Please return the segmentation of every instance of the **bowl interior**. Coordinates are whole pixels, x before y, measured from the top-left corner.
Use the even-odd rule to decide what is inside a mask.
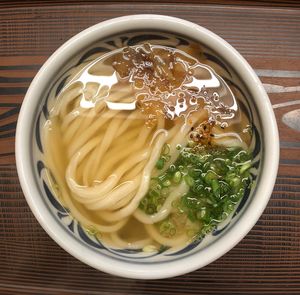
[[[67,208],[61,203],[49,184],[47,173],[51,173],[45,164],[44,157],[44,146],[42,128],[46,121],[55,97],[61,91],[75,67],[82,63],[92,60],[96,56],[118,48],[140,44],[145,42],[173,47],[182,46],[188,46],[193,40],[183,35],[155,30],[142,30],[140,31],[128,31],[112,36],[100,39],[78,50],[74,55],[67,57],[60,67],[59,71],[48,77],[48,84],[43,91],[45,95],[41,98],[35,114],[32,137],[32,166],[34,170],[35,182],[38,187],[42,201],[52,214],[53,219],[71,239],[76,241],[94,252],[95,257],[101,257],[105,256],[109,258],[129,262],[148,264],[152,264],[177,260],[203,250],[211,245],[224,236],[237,221],[246,209],[255,193],[256,185],[247,190],[232,214],[211,233],[202,240],[194,242],[183,249],[173,252],[163,246],[158,253],[146,253],[141,250],[119,249],[105,246],[96,236],[86,231],[81,224],[74,219]],[[239,104],[252,120],[253,125],[252,129],[253,137],[251,147],[253,151],[254,163],[251,173],[253,180],[258,184],[260,177],[261,163],[263,147],[261,142],[262,130],[256,105],[249,90],[237,74],[232,64],[210,47],[195,41],[201,46],[205,59],[238,95]]]

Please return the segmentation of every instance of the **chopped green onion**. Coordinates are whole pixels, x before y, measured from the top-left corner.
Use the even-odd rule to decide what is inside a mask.
[[[161,158],[156,162],[156,167],[158,170],[162,170],[164,166],[165,162],[165,160]]]
[[[211,183],[213,179],[217,179],[218,178],[217,174],[210,170],[210,171],[207,172],[204,178],[204,179],[207,184],[211,184]]]
[[[176,229],[173,223],[168,219],[162,221],[159,226],[159,232],[164,236],[169,238],[170,237],[174,236],[176,233]]]
[[[171,181],[170,180],[166,180],[163,184],[164,187],[169,187],[171,185]]]
[[[218,198],[220,197],[220,186],[218,180],[214,179],[211,181],[212,189],[212,190],[215,196]]]
[[[185,181],[188,186],[191,187],[194,185],[194,180],[191,176],[187,175],[185,175],[184,178]]]
[[[240,184],[240,178],[238,177],[234,177],[230,179],[230,184],[233,188],[237,188]]]
[[[246,163],[242,166],[241,165],[240,172],[242,174],[249,169],[252,165],[250,161]]]
[[[169,171],[171,172],[175,172],[176,170],[176,166],[172,164],[171,166],[170,164]]]
[[[170,158],[170,146],[166,145],[163,147],[161,156],[156,163],[156,168],[160,170],[167,168],[164,172],[161,172],[158,176],[152,177],[149,191],[139,204],[139,208],[147,214],[154,214],[159,211],[172,191],[176,190],[176,186],[183,181],[187,184],[188,190],[183,196],[172,202],[172,211],[171,216],[156,225],[163,236],[169,238],[176,234],[177,230],[175,224],[172,223],[173,218],[179,217],[192,226],[193,230],[191,236],[201,238],[207,233],[211,232],[218,224],[233,212],[236,205],[241,199],[247,189],[252,187],[255,183],[252,179],[251,171],[252,163],[252,154],[239,148],[226,148],[213,146],[209,147],[199,145],[195,146],[192,142],[185,148],[180,145],[176,145],[179,155],[176,161],[167,167],[166,164]]]
[[[157,198],[160,194],[159,195],[159,191],[154,190],[150,190],[149,192],[149,196],[153,198]]]
[[[175,172],[175,173],[173,177],[173,182],[177,184],[178,183],[181,181],[181,173],[182,172],[179,171]]]
[[[160,184],[156,183],[157,184],[153,184],[151,187],[152,190],[156,190],[157,191],[161,190],[162,186]]]

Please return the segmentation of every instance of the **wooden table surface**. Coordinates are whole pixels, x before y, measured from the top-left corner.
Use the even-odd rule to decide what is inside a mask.
[[[300,5],[298,1],[211,1],[203,1],[201,5],[195,0],[187,2],[178,1],[174,4],[161,1],[148,2],[138,1],[134,3],[124,2],[113,2],[97,3],[93,1],[87,2],[83,5],[76,1],[71,1],[65,6],[62,1],[53,1],[39,3],[32,1],[0,2],[0,294],[300,294],[300,26]],[[15,166],[14,146],[16,121],[24,95],[32,79],[42,64],[56,48],[76,33],[89,26],[109,18],[135,13],[156,13],[180,17],[202,25],[218,34],[233,45],[248,61],[256,71],[265,86],[273,105],[279,127],[281,151],[280,164],[277,180],[272,196],[265,211],[251,232],[231,251],[215,262],[197,271],[177,278],[153,281],[139,281],[114,277],[93,269],[78,261],[63,250],[45,233],[32,214],[26,202],[20,187]]]

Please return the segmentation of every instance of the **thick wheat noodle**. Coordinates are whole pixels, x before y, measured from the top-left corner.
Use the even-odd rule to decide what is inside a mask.
[[[79,129],[81,125],[84,120],[84,118],[83,116],[79,116],[76,120],[76,121],[71,122],[69,126],[68,127],[64,132],[62,129],[63,133],[63,140],[65,144],[67,144],[72,141],[75,137],[75,134]]]
[[[81,186],[77,184],[75,180],[76,178],[76,169],[81,161],[85,158],[88,153],[95,147],[98,142],[98,138],[94,138],[91,140],[86,144],[85,144],[83,148],[72,157],[67,167],[66,172],[66,180],[72,192],[77,192],[73,190],[77,187]]]
[[[75,120],[71,122],[70,123],[67,127],[66,130],[62,130],[63,134],[63,140],[65,144],[68,144],[73,138],[74,140],[74,135],[80,127],[80,124],[83,122],[84,118],[83,116],[79,116],[76,118],[76,122]]]
[[[153,224],[163,220],[164,219],[171,213],[173,200],[174,201],[183,195],[188,192],[189,188],[185,183],[186,182],[182,182],[179,187],[175,187],[170,193],[170,194],[163,205],[158,212],[152,215],[149,215],[142,211],[143,210],[137,209],[134,213],[134,217],[138,220],[145,224]]]
[[[128,141],[123,141],[126,146],[126,148],[121,148],[121,152],[118,150],[120,150],[118,146],[117,146],[110,151],[109,152],[107,156],[107,160],[102,166],[97,175],[97,179],[102,179],[105,173],[105,171],[110,171],[110,170],[116,163],[121,162],[122,159],[124,159],[131,154],[132,154],[138,150],[144,143],[147,139],[150,133],[150,132],[149,128],[148,130],[142,131],[139,135],[134,144],[133,144],[131,149],[128,149]],[[113,155],[112,158],[108,156]]]
[[[183,124],[178,123],[178,120],[174,122],[174,126],[170,129],[168,131],[168,139],[167,139],[169,142],[170,138],[171,138],[179,131],[182,125]]]
[[[145,132],[141,131],[140,123],[136,126],[131,126],[130,130],[127,131],[122,134],[118,135],[112,147],[108,150],[106,155],[107,161],[107,162],[102,164],[105,166],[112,161],[115,162],[117,158],[118,160],[122,159],[119,156],[119,152],[122,151],[121,156],[126,156],[132,152],[134,147],[136,150],[136,148],[141,146],[145,143],[143,142],[138,142],[140,138],[146,140],[149,136],[151,130],[146,130]],[[134,143],[132,149],[128,149],[128,143],[133,141]]]
[[[148,238],[141,240],[137,240],[133,242],[128,242],[123,240],[118,234],[119,233],[113,232],[115,233],[110,234],[111,239],[114,244],[115,245],[120,248],[123,249],[140,249],[152,243],[152,239]]]
[[[104,198],[104,205],[103,204],[103,200],[101,204],[101,201],[98,201],[98,205],[93,207],[96,211],[97,210],[101,208],[103,209],[103,206],[108,206],[112,204],[115,201],[120,201],[118,200],[122,199],[122,194],[121,197],[119,193],[119,198],[115,200],[114,199],[113,197],[109,198]],[[117,196],[116,192],[113,196]],[[163,126],[162,122],[160,125]],[[110,144],[106,145],[109,146],[109,145]],[[135,188],[136,187],[132,188],[135,189]],[[130,190],[129,193],[131,192]],[[114,121],[113,119],[112,121]],[[103,191],[102,193],[104,193]],[[78,195],[77,193],[76,195]],[[132,165],[132,162],[131,163]],[[124,192],[124,189],[123,190]]]
[[[68,127],[69,128],[71,125],[72,124],[76,124],[76,122],[73,122],[79,117],[84,117],[84,113],[91,110],[80,108],[82,107],[77,107],[67,114],[63,119],[61,125],[61,129],[64,133]]]
[[[172,139],[169,144],[170,148],[169,155],[170,155],[170,159],[168,163],[169,164],[173,164],[177,158],[180,152],[181,151],[177,149],[178,144],[180,146],[185,146],[187,142],[186,136],[187,134],[188,133],[181,129]],[[164,173],[167,168],[168,167],[164,167],[159,173]]]
[[[62,118],[63,118],[69,113],[68,110],[69,104],[75,100],[79,97],[80,97],[81,91],[80,87],[75,86],[75,87],[71,89],[67,92],[61,92],[58,96],[54,107],[52,111],[54,112],[53,115],[58,115]]]
[[[80,222],[86,226],[91,226],[93,227],[100,232],[107,233],[114,232],[119,230],[127,223],[128,219],[129,218],[124,218],[124,219],[110,225],[102,225],[98,220],[97,223],[94,222],[90,219],[80,212],[74,204],[72,200],[69,196],[69,194],[66,194],[65,203],[72,213],[73,217],[78,220],[80,220]]]
[[[125,148],[123,152],[113,153],[107,152],[109,153],[105,156],[108,160],[110,154],[114,155],[112,156],[110,162],[109,160],[99,169],[97,175],[96,173],[95,179],[101,179],[105,176],[105,171],[109,171],[109,168],[122,159],[126,158],[126,156],[135,151],[139,148],[145,143],[148,136],[151,131],[150,128],[147,128],[143,126],[138,137],[132,145],[131,144],[132,148],[130,149],[126,149]],[[131,125],[127,124],[125,127],[121,128],[123,132]],[[128,164],[130,165],[135,164],[135,160],[132,161],[125,161],[130,163]],[[128,167],[129,172],[132,168],[132,166],[128,166]],[[127,145],[131,143],[127,142]],[[130,159],[132,158],[131,156]]]
[[[76,137],[75,137],[71,139],[67,150],[67,152],[68,158],[71,159],[73,155],[74,155],[84,149],[87,144],[89,144],[90,141],[94,139],[94,137],[92,137],[82,146],[75,150],[74,146],[76,143]],[[98,139],[92,150],[86,155],[86,157],[84,161],[84,166],[87,166],[88,164],[88,160],[95,152],[95,150],[97,146],[99,143],[99,138],[103,137],[105,129],[106,126],[107,128],[107,124],[105,124],[103,129],[99,130],[97,138]],[[83,173],[85,173],[84,171]]]
[[[149,128],[140,123],[136,126],[131,127],[131,129],[139,128],[137,129],[139,129],[138,133],[139,133],[137,137],[134,140],[135,143],[134,146],[140,146],[146,143],[145,142],[145,141],[152,131],[153,134],[153,132],[152,128]],[[121,136],[126,136],[127,133],[131,134],[132,130],[129,131],[122,133],[124,134],[119,134],[117,139],[118,141]],[[115,151],[118,149],[119,145],[117,145],[111,149],[113,150],[111,151]],[[128,141],[126,141],[127,146],[128,148]]]
[[[96,103],[96,102],[103,101],[103,98],[107,96],[108,92],[107,88],[103,88],[100,84],[97,86],[91,86],[87,89],[87,85],[83,85],[85,86],[84,91],[83,89],[84,94],[83,98],[88,101],[92,101]],[[132,97],[134,97],[134,94],[132,90],[131,86],[124,86],[123,87],[119,87],[119,88],[114,90],[110,89],[109,97],[109,101],[112,102],[116,102],[120,103],[121,102],[125,102],[129,100],[132,101]],[[90,99],[88,95],[88,94],[90,94]],[[87,95],[88,99],[85,98]]]
[[[127,217],[135,211],[138,206],[140,201],[144,196],[147,192],[151,176],[151,172],[153,169],[160,155],[161,149],[165,142],[167,135],[167,131],[163,130],[163,131],[158,130],[160,132],[154,135],[157,139],[153,147],[150,158],[148,162],[143,171],[142,177],[142,181],[136,194],[127,206],[114,213],[103,212],[104,218],[106,219],[110,218],[111,221],[118,221],[125,217]]]
[[[82,162],[78,164],[76,173],[75,174],[75,178],[78,184],[84,185],[83,184],[83,177],[84,173],[83,175],[85,165],[85,161],[82,161]]]
[[[120,180],[120,182],[127,181],[131,179],[136,175],[140,173],[143,169],[146,163],[146,160],[142,161],[135,165],[128,173],[124,174]]]
[[[141,130],[140,133],[137,139],[136,140],[137,143],[141,142],[144,143],[150,131],[143,130],[143,126],[142,128],[142,132]],[[106,168],[101,167],[101,169],[98,165],[98,173],[97,171],[93,179],[101,179],[104,173],[105,169]],[[119,156],[116,156],[120,161],[122,157],[123,159],[124,157],[125,156],[121,157],[122,154],[127,153],[129,149],[127,147],[123,153],[119,152]],[[108,131],[112,133],[109,133],[108,136],[111,134],[111,141],[107,143],[112,144],[116,133],[110,131]],[[107,153],[106,158],[107,159],[109,159],[109,155]],[[127,144],[128,145],[132,142],[128,141]],[[105,136],[102,140],[104,141],[105,140]],[[132,143],[133,149],[135,144],[133,144]],[[95,163],[97,164],[101,161],[99,161]],[[97,151],[97,154],[99,154],[99,151]],[[130,125],[127,125],[127,129],[129,126]],[[107,148],[105,151],[109,148],[107,146]],[[125,128],[125,130],[123,129],[125,132],[126,130]],[[115,162],[114,160],[113,162]],[[112,146],[113,148],[113,145]],[[133,153],[133,150],[132,151]],[[103,153],[102,154],[103,156]],[[129,171],[129,168],[128,169]]]
[[[130,174],[125,176],[129,179],[131,179],[133,177],[135,176],[133,175],[138,175],[138,174],[142,168],[142,167],[143,166],[139,167],[138,166],[133,168],[127,169],[131,172],[128,173]],[[129,161],[131,165],[134,164],[136,164],[130,160],[132,159],[129,160],[131,161]],[[139,142],[144,142],[142,141],[136,141]],[[145,153],[147,150],[148,149],[145,149]],[[138,169],[135,171],[136,167]],[[139,156],[136,158],[140,158]],[[124,181],[123,178],[122,181]],[[140,162],[139,164],[141,164]]]
[[[64,142],[68,144],[68,148],[70,149],[70,145],[72,145],[76,144],[76,141],[78,138],[79,137],[74,135],[77,133],[85,119],[85,117],[83,116],[79,116],[75,119],[77,120],[72,121],[68,127],[67,125],[67,127],[63,134],[63,138]],[[85,134],[84,132],[83,134]],[[74,142],[75,140],[75,144]]]
[[[74,138],[76,139],[76,143],[74,147],[74,150],[83,144],[84,144],[84,140],[88,140],[89,137],[94,136],[94,134],[99,128],[103,128],[107,122],[113,118],[126,118],[126,114],[124,114],[120,111],[118,110],[108,111],[104,113],[98,113],[105,107],[105,103],[104,102],[98,105],[102,106],[97,108],[101,109],[99,111],[94,111],[96,120],[93,124],[88,125],[88,123],[86,123],[86,127],[88,128],[83,130],[82,134],[78,134],[79,138],[78,139],[75,135],[77,131],[77,134],[79,130],[83,129],[79,126],[82,126],[84,121],[82,116],[77,117],[77,120],[73,122],[75,126],[77,125],[80,127],[73,127],[73,129],[71,124],[66,130],[64,136],[64,141],[67,142],[71,142]],[[70,154],[73,154],[74,151],[71,148]],[[79,122],[77,121],[80,120]]]
[[[133,192],[129,194],[124,198],[119,201],[115,204],[112,205],[110,209],[111,210],[113,211],[121,208],[127,205],[132,198],[133,198],[136,193],[136,191],[133,191]]]
[[[95,186],[94,188],[98,188],[97,194],[92,197],[88,198],[82,198],[83,202],[86,204],[91,203],[95,201],[104,199],[106,194],[111,190],[114,189],[117,184],[121,178],[123,174],[124,174],[129,170],[135,166],[137,164],[148,158],[149,151],[146,149],[143,151],[139,152],[139,154],[135,155],[133,155],[129,158],[117,168],[114,174],[112,174],[113,176],[114,181],[109,183],[109,186],[103,186],[105,187],[105,191],[100,189],[105,183],[106,179],[101,183]],[[83,190],[89,188],[82,187]]]
[[[79,130],[84,120],[84,116],[81,115],[76,118],[76,120],[70,121],[69,125],[65,129],[61,129],[63,133],[64,137],[64,142],[68,142],[67,143],[75,137],[75,133]],[[64,117],[60,117],[62,121],[63,123],[64,121]]]
[[[63,180],[65,178],[61,177],[57,177],[56,182],[57,184],[60,189],[61,194],[60,194],[63,202],[65,206],[71,210],[73,217],[81,222],[85,225],[88,226],[92,226],[97,230],[101,232],[112,232],[117,231],[123,227],[127,222],[128,218],[125,218],[121,220],[120,221],[110,225],[102,225],[98,222],[96,223],[91,220],[81,213],[79,209],[75,206],[73,201],[71,197],[70,198],[70,193],[68,188],[65,184]],[[50,171],[55,175],[60,174],[57,170],[57,165],[56,167],[54,160],[52,163],[52,161],[48,163],[47,164],[47,165]],[[58,153],[59,152],[55,150],[54,155]],[[74,196],[73,197],[75,200]]]
[[[84,216],[77,208],[74,204],[72,198],[70,198],[71,193],[63,180],[64,179],[63,175],[60,177],[56,177],[55,180],[59,188],[61,198],[65,206],[71,210],[73,217],[87,225],[92,225],[98,230],[102,232],[111,232],[116,231],[123,227],[127,223],[127,219],[122,220],[112,225],[102,225],[98,223],[95,223],[89,219]],[[60,172],[57,163],[60,163],[59,159],[56,159],[60,153],[49,151],[49,161],[46,161],[47,166],[50,171],[54,175],[64,174]],[[54,145],[50,145],[53,147]]]
[[[70,111],[65,117],[62,118],[61,130],[65,132],[67,128],[69,128],[71,123],[76,123],[76,118],[81,117],[91,117],[93,118],[97,116],[101,110],[103,110],[106,105],[104,101],[99,102],[95,107],[89,109],[80,107],[80,96],[78,96],[73,98],[74,102],[76,100],[77,107],[72,109],[71,113]]]
[[[84,159],[84,153],[88,153],[90,148],[92,148],[92,144],[83,152],[77,153],[72,159],[67,169],[67,173],[66,178],[69,186],[72,192],[76,194],[78,198],[83,199],[87,198],[94,199],[101,198],[105,194],[109,192],[118,182],[121,176],[126,172],[128,165],[132,165],[133,161],[137,163],[147,158],[149,151],[142,151],[137,155],[133,155],[125,162],[116,169],[115,173],[109,176],[106,180],[95,186],[91,187],[85,187],[77,184],[75,178],[74,179],[76,168],[83,157]]]
[[[120,229],[126,224],[127,220],[128,219],[124,219],[111,225],[102,225],[98,222],[96,223],[85,217],[85,215],[81,213],[79,209],[75,206],[73,201],[70,197],[71,193],[68,188],[63,181],[63,177],[59,177],[55,179],[59,188],[60,194],[60,196],[65,206],[71,210],[73,217],[87,225],[89,225],[94,227],[101,232],[112,232],[116,231]],[[51,161],[46,165],[48,166],[50,171],[55,175],[60,174],[57,170],[57,166],[55,166],[55,161],[53,161],[55,157],[50,157]]]
[[[138,164],[143,161],[148,159],[150,152],[148,149],[145,149],[140,151],[136,154],[131,155],[129,158],[118,167],[116,169],[113,175],[115,175],[115,181],[111,186],[111,190],[116,185],[124,174],[134,168],[134,166]],[[101,195],[100,198],[102,198]]]
[[[117,87],[117,89],[111,89],[109,95],[109,101],[114,102],[124,102],[124,98],[128,103],[128,99],[131,101],[133,101],[135,94],[131,85],[126,86],[124,85]]]
[[[105,106],[106,108],[106,102],[103,100],[98,101],[100,102],[95,103],[95,106],[91,109],[95,116],[99,115],[99,113]],[[122,95],[121,96],[119,92],[118,94],[114,95],[117,100],[121,101],[128,96],[128,93],[122,93]],[[76,104],[78,104],[78,109],[82,109],[80,106],[80,100],[81,100],[79,96],[73,98],[74,102],[76,99]],[[71,114],[71,119],[72,117],[72,115],[73,111],[67,115],[63,116],[64,120],[66,118],[68,118],[68,122],[69,120],[73,121],[67,116]],[[87,126],[89,121],[91,120],[90,116],[85,116],[82,114],[81,113],[81,117],[88,117],[89,119],[87,123],[84,123],[85,126]],[[104,114],[102,114],[101,118],[105,118],[106,116],[105,112]],[[63,126],[63,130],[64,129],[68,126],[65,125],[67,124],[66,122]],[[82,124],[78,124],[80,129],[82,130]],[[125,113],[123,117],[126,118],[126,117]],[[83,110],[87,110],[85,109],[83,109]],[[74,135],[73,132],[72,134]]]
[[[71,121],[69,125],[67,126],[66,127],[64,131],[62,128],[62,131],[65,135],[64,141],[68,143],[68,146],[71,146],[77,139],[81,134],[85,132],[86,128],[87,128],[94,123],[94,122],[97,118],[97,114],[94,109],[85,109],[86,111],[80,114],[76,119],[76,120]],[[73,128],[74,124],[79,126],[77,128]]]
[[[98,139],[97,143],[94,148],[90,151],[86,158],[85,157],[82,173],[82,184],[87,186],[91,185],[91,182],[99,180],[90,176],[91,171],[95,165],[95,161],[93,161],[97,156],[99,145],[101,145],[101,140],[107,132],[109,125],[112,121],[112,120],[107,124],[105,125],[99,130],[97,138]],[[87,144],[89,142],[88,140]]]
[[[221,134],[215,132],[214,135],[213,142],[217,143],[219,145],[235,147],[240,147],[245,150],[247,149],[247,145],[238,134],[233,132],[229,132]]]
[[[100,138],[103,136],[104,131],[100,130],[98,136],[99,136],[95,138],[95,137],[90,138],[86,143],[73,153],[70,152],[74,150],[74,148],[73,147],[75,143],[70,143],[69,148],[67,151],[68,159],[69,157],[70,161],[75,154],[83,152],[85,155],[85,158],[83,162],[83,157],[81,161],[84,164],[82,174],[85,174],[85,170],[86,172],[88,168],[89,170],[90,159],[93,155],[97,146],[99,143],[99,138],[100,137]],[[85,153],[84,152],[85,148],[91,144],[92,141],[94,143],[89,151],[89,153]],[[82,184],[83,182],[83,177],[77,179],[82,179]],[[75,141],[76,143],[76,139],[74,139]]]
[[[101,110],[104,110],[105,104],[104,102],[99,104],[100,106],[98,107],[99,111],[97,111],[95,107],[89,111],[89,109],[83,109],[86,111],[74,119],[76,120],[71,121],[69,125],[63,127],[65,128],[64,133],[64,140],[67,142],[71,141],[72,139],[77,138],[79,134],[78,135],[79,131],[83,129],[82,128],[83,125],[92,126],[92,124],[88,125],[87,125],[87,121],[93,122],[96,118],[97,121],[97,114],[99,119]],[[73,127],[77,125],[77,129]],[[83,130],[86,131],[86,129]],[[85,115],[88,114],[90,115]]]
[[[54,103],[51,109],[51,114],[55,116],[57,115],[61,116],[61,114],[65,112],[68,107],[69,103],[73,101],[75,99],[80,96],[81,92],[79,85],[78,86],[74,85],[75,86],[67,91],[68,92],[61,91],[56,98],[55,97]],[[66,115],[65,113],[64,116]]]
[[[129,152],[128,151],[128,142],[135,139],[137,136],[139,132],[137,128],[130,131],[119,137],[117,141],[115,143],[115,148],[110,148],[105,156],[106,160],[101,163],[101,167],[99,167],[99,168],[95,181],[99,182],[100,181],[107,177],[111,174],[111,168],[122,161],[122,159],[124,159],[131,153]],[[92,157],[92,153],[88,156]]]
[[[118,135],[116,139],[115,140],[114,144],[107,152],[107,157],[108,159],[108,154],[113,152],[117,152],[120,150],[129,148],[128,147],[128,142],[135,141],[138,137],[141,132],[140,124],[135,124],[131,126],[130,130],[127,131],[122,134]]]
[[[143,150],[139,151],[135,154],[130,155],[132,156],[127,157],[125,161],[121,163],[120,164],[115,170],[113,174],[117,176],[117,180],[120,180],[122,176],[132,169],[134,168],[134,166],[145,160],[147,160],[150,154],[150,151],[146,148]],[[104,175],[106,174],[107,176],[106,169],[105,171],[103,167],[102,171]]]
[[[105,107],[105,105],[103,104],[101,104],[102,108],[100,108],[100,110],[96,112],[95,109],[95,108],[90,109],[90,110],[87,114],[83,116],[83,120],[81,125],[80,123],[80,127],[77,130],[72,139],[74,138],[74,139],[78,137],[83,133],[84,133],[86,129],[94,123],[98,116],[101,116],[101,111],[104,111]]]
[[[137,123],[135,122],[139,120],[138,119],[139,115],[138,117],[139,112],[138,111],[134,111],[129,114],[126,119],[118,130],[117,134],[116,135],[118,136],[123,133],[124,133],[124,131],[128,129],[128,127],[133,125],[133,123]],[[145,118],[141,118],[139,119],[143,119]],[[143,122],[138,122],[141,123]]]
[[[109,209],[112,205],[121,200],[125,198],[129,194],[135,191],[138,187],[140,179],[140,176],[137,176],[137,177],[130,181],[125,182],[121,184],[103,197],[101,200],[97,200],[93,203],[85,204],[85,207],[91,210],[102,210]]]
[[[119,111],[107,111],[105,116],[100,115],[98,119],[90,126],[85,130],[85,132],[80,135],[77,139],[73,146],[69,148],[69,154],[72,155],[81,147],[92,137],[107,123],[114,118]],[[66,138],[66,140],[70,140],[70,138]]]
[[[121,208],[128,204],[131,199],[133,198],[137,191],[137,189],[136,189],[131,193],[127,194],[127,196],[113,204],[112,205],[109,209],[113,211]],[[143,169],[145,165],[145,163],[141,162],[132,169],[132,171],[128,172],[131,174],[126,174],[126,178],[121,178],[120,183],[122,183],[128,181],[138,174],[141,174]],[[105,216],[101,215],[103,219],[103,217]]]
[[[93,165],[91,165],[90,169],[91,170],[87,171],[87,175],[91,178],[88,179],[96,179],[95,176],[99,167],[100,162],[104,155],[104,154],[112,143],[119,126],[122,121],[119,119],[112,119],[103,137],[96,148],[95,149],[95,156],[96,156],[93,160]]]
[[[112,119],[115,113],[116,112],[110,112],[109,116],[97,120],[90,126],[85,130],[85,132],[80,135],[69,149],[68,151],[71,156],[81,147],[92,137],[107,123]],[[65,142],[67,142],[71,140],[67,133],[65,136]]]

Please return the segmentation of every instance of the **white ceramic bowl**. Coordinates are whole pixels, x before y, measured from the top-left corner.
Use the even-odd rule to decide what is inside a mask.
[[[88,265],[105,272],[123,277],[143,279],[157,279],[175,276],[190,272],[206,265],[217,259],[232,248],[244,237],[257,221],[266,206],[271,194],[277,174],[279,155],[279,142],[276,122],[270,101],[260,81],[252,69],[242,56],[224,40],[208,30],[193,23],[181,19],[158,15],[133,15],[113,19],[100,23],[85,30],[72,38],[64,44],[47,60],[34,79],[30,86],[23,102],[18,121],[16,137],[16,158],[19,177],[24,194],[31,209],[38,221],[50,236],[63,248],[72,255]],[[101,242],[92,238],[82,231],[81,226],[69,216],[68,210],[59,204],[51,193],[43,176],[44,165],[41,157],[42,151],[39,132],[41,121],[45,120],[47,115],[46,104],[46,94],[49,88],[61,73],[61,69],[73,62],[72,57],[85,52],[87,48],[97,41],[106,37],[134,30],[141,32],[148,30],[170,32],[196,40],[213,50],[218,58],[232,69],[240,79],[249,96],[249,104],[257,130],[258,144],[256,153],[258,157],[256,187],[242,201],[233,217],[203,242],[194,244],[176,253],[160,253],[153,255],[144,255],[139,252],[121,251],[106,248]],[[58,90],[63,82],[57,80]]]

